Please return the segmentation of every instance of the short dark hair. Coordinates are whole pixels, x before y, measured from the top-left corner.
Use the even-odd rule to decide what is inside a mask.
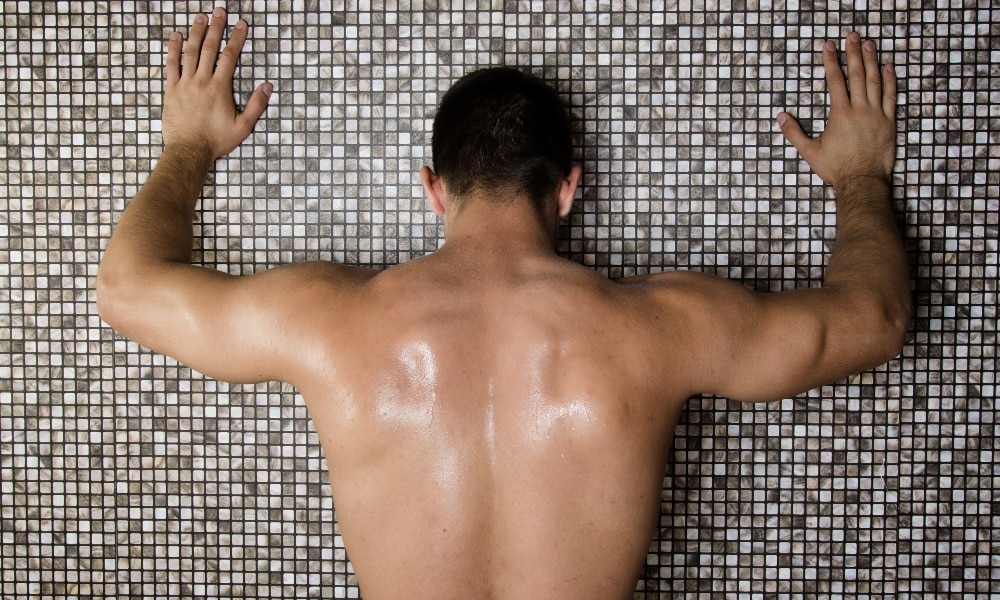
[[[435,171],[443,180],[449,194],[460,198],[476,191],[514,195],[527,194],[540,211],[553,197],[560,181],[570,173],[572,165],[572,132],[567,112],[557,92],[537,78],[513,68],[493,67],[472,72],[455,83],[443,97],[433,124],[432,151]]]

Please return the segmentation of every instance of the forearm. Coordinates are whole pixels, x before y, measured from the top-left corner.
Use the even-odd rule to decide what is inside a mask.
[[[845,294],[856,306],[855,318],[867,320],[866,327],[871,327],[876,336],[885,337],[884,325],[899,338],[908,326],[911,303],[908,267],[904,246],[891,207],[891,187],[888,180],[876,177],[852,179],[837,187],[837,231],[836,244],[825,275],[825,286]]]
[[[135,323],[151,318],[147,311],[156,309],[149,300],[164,297],[162,283],[170,280],[170,273],[180,268],[189,269],[193,242],[192,227],[194,211],[204,180],[213,161],[210,153],[195,146],[166,146],[155,168],[136,196],[127,206],[114,229],[99,267],[96,282],[97,309],[104,320],[119,330],[126,329],[132,335]]]
[[[837,187],[837,228],[836,243],[826,274],[826,284],[849,283],[857,285],[867,285],[898,292],[900,288],[908,287],[908,270],[902,240],[891,207],[891,188],[888,181],[874,177],[854,180]]]
[[[208,172],[214,162],[207,148],[192,146],[177,147],[168,145],[163,151],[155,168],[136,196],[127,206],[114,229],[101,265],[102,269],[128,266],[129,270],[152,263],[173,262],[186,263],[190,261],[193,241],[192,228],[195,207]]]
[[[134,279],[169,266],[190,263],[194,209],[206,176],[215,159],[230,152],[248,136],[267,105],[272,86],[264,83],[255,90],[242,112],[236,108],[232,94],[232,80],[237,60],[249,30],[245,21],[239,20],[234,27],[228,44],[219,52],[226,19],[225,9],[215,8],[211,22],[202,14],[196,15],[182,69],[183,36],[177,32],[170,36],[166,66],[167,79],[163,107],[163,138],[166,144],[156,167],[145,184],[123,212],[110,240],[99,269],[98,288],[125,283],[132,284]]]

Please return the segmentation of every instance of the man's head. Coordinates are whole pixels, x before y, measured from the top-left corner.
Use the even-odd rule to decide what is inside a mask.
[[[538,210],[544,212],[555,197],[560,182],[570,175],[572,167],[572,142],[570,122],[557,92],[536,78],[511,68],[498,67],[476,71],[460,79],[443,97],[433,125],[432,151],[435,171],[443,181],[450,197],[460,202],[473,193],[488,197],[507,199],[524,196],[529,197]]]

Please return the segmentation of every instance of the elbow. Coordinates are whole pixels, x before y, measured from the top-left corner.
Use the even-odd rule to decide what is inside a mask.
[[[95,283],[96,306],[99,317],[105,322],[109,324],[112,317],[114,303],[113,302],[114,292],[111,277],[107,274],[107,270],[102,264],[98,270]]]
[[[903,350],[910,326],[912,306],[908,291],[905,296],[879,302],[870,322],[874,324],[869,329],[869,342],[875,354],[876,364],[884,364],[901,355]]]
[[[905,300],[891,310],[888,315],[887,322],[887,339],[889,342],[890,360],[898,356],[902,353],[910,327],[912,319],[912,304],[908,293]]]
[[[98,314],[103,321],[113,328],[117,329],[120,322],[123,303],[122,297],[125,292],[121,283],[122,278],[114,273],[114,269],[102,264],[98,268],[95,284],[96,307]]]
[[[845,310],[843,323],[846,329],[834,328],[827,329],[824,335],[826,351],[833,352],[845,361],[845,373],[859,373],[873,369],[891,361],[901,355],[909,332],[912,308],[909,294],[889,295],[865,291],[850,294],[850,299],[842,305]],[[843,338],[838,331],[843,332]]]

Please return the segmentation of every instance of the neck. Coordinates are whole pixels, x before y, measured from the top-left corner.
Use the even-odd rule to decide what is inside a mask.
[[[470,197],[463,200],[461,209],[445,216],[445,243],[441,250],[471,254],[488,254],[509,259],[514,257],[544,254],[555,255],[554,242],[558,224],[554,213],[548,218],[540,214],[527,199],[518,199],[507,202],[498,202],[480,198]]]

